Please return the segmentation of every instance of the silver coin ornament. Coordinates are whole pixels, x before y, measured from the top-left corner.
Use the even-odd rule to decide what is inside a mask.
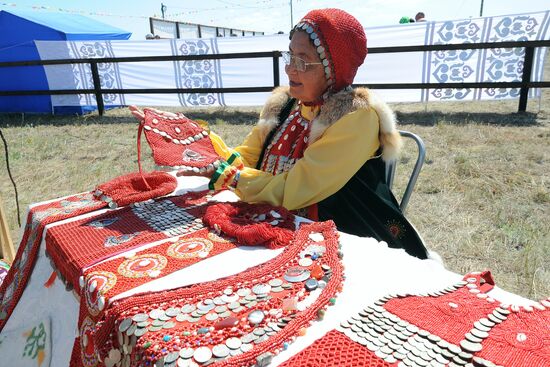
[[[313,261],[310,257],[303,257],[305,258],[301,258],[298,262],[299,265],[305,267],[310,267],[308,266],[312,265]]]
[[[212,351],[207,347],[200,347],[194,350],[193,358],[200,363],[204,363],[208,361],[212,356]]]
[[[287,269],[283,277],[285,280],[291,283],[301,282],[304,281],[310,277],[310,271],[302,267],[292,267],[288,269]]]
[[[213,303],[206,305],[204,303],[200,302],[197,304],[197,308],[202,311],[206,311],[207,312],[215,308],[216,307]]]
[[[267,294],[270,292],[271,288],[272,287],[268,284],[257,284],[252,287],[252,292],[257,295],[263,294]]]
[[[192,348],[184,348],[179,351],[179,353],[180,357],[184,359],[190,359],[194,354],[194,349]]]
[[[228,348],[233,349],[238,349],[241,347],[242,343],[241,339],[240,339],[236,337],[231,337],[226,340],[226,344]]]
[[[253,324],[258,324],[262,322],[264,318],[264,314],[263,311],[259,310],[256,310],[249,313],[247,318],[250,323]]]
[[[125,318],[119,325],[119,330],[120,332],[124,332],[130,327],[132,323],[132,319],[128,318]]]
[[[313,278],[310,278],[305,281],[305,286],[306,290],[311,292],[312,291],[318,288],[318,284],[319,285],[317,280]]]

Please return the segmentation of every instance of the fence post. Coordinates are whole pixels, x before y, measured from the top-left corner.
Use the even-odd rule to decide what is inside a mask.
[[[103,116],[104,112],[104,103],[101,90],[101,83],[97,65],[97,61],[90,61],[90,64],[92,73],[92,77],[94,86],[95,94],[98,110],[100,116]]]
[[[531,81],[531,77],[533,61],[534,57],[534,47],[525,47],[525,53],[523,69],[522,80],[523,83],[527,83]],[[520,94],[520,98],[519,103],[518,112],[525,112],[526,110],[528,98],[529,87],[521,87]]]
[[[279,53],[278,51],[274,51],[273,56],[273,75],[274,87],[278,87],[280,85],[279,68]]]

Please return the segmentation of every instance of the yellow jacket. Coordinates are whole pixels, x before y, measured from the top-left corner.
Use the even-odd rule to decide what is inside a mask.
[[[260,121],[247,136],[241,146],[231,149],[214,133],[210,135],[217,153],[226,159],[235,151],[241,155],[244,166],[241,170],[236,192],[242,200],[253,203],[262,202],[284,207],[290,210],[299,209],[321,201],[341,189],[366,161],[376,156],[380,147],[383,159],[394,159],[400,146],[400,138],[395,126],[394,116],[388,106],[376,99],[369,90],[361,88],[351,91],[342,91],[330,97],[320,109],[301,105],[302,116],[311,121],[310,144],[304,152],[304,156],[287,172],[275,175],[255,169],[267,134],[278,122],[277,117],[279,112],[289,98],[287,88],[278,88],[273,93],[260,114]]]

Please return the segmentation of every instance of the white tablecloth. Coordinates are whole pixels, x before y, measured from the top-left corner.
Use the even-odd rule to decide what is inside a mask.
[[[305,336],[299,338],[285,351],[275,357],[272,364],[277,365],[309,345],[315,340],[337,326],[340,322],[386,294],[403,292],[414,293],[441,289],[460,280],[462,276],[446,270],[442,264],[434,259],[422,260],[409,256],[402,250],[391,249],[372,238],[362,238],[341,233],[341,240],[346,277],[342,293],[338,295],[336,304],[328,308],[323,322],[314,322]],[[50,367],[68,367],[74,339],[77,334],[79,300],[75,293],[66,291],[63,283],[58,280],[49,288],[43,287],[53,270],[49,260],[45,255],[44,237],[48,229],[67,221],[62,221],[47,226],[44,232],[38,259],[27,287],[0,336],[48,318],[51,320],[52,355]],[[147,290],[171,289],[182,286],[216,279],[241,272],[249,267],[266,262],[278,255],[283,250],[268,250],[264,248],[246,248],[233,249],[156,280],[118,296],[119,298]],[[179,178],[176,193],[181,194],[189,190],[202,190],[206,188],[206,180],[198,177]],[[532,304],[532,301],[496,288],[489,293],[493,298],[507,303],[523,305]],[[231,192],[221,193],[223,200],[236,200]],[[80,219],[82,216],[67,220],[69,221]],[[97,215],[98,211],[86,215]]]

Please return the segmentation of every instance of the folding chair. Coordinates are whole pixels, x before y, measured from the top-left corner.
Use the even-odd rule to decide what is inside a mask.
[[[426,152],[424,143],[418,135],[407,131],[399,130],[400,136],[413,139],[416,142],[418,150],[418,155],[413,169],[400,203],[399,205],[402,212],[404,213],[408,204],[411,195],[424,162]],[[386,163],[386,177],[387,183],[391,189],[393,186],[397,162],[394,160]]]

